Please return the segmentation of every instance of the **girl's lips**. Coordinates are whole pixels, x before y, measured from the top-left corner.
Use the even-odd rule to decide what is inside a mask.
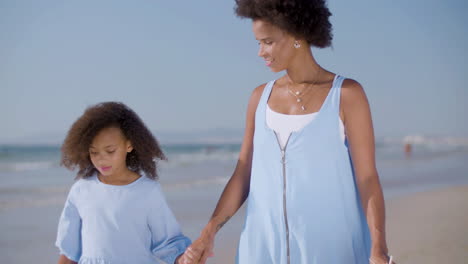
[[[265,61],[266,65],[266,66],[270,66],[272,63],[272,61],[265,60],[267,61]]]
[[[101,167],[102,172],[103,171],[107,171],[111,169],[111,166],[106,166],[108,167]]]

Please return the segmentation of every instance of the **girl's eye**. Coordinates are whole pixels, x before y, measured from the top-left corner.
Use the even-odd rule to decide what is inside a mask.
[[[267,45],[271,45],[272,43],[272,41],[265,41],[266,46]]]
[[[90,155],[97,155],[97,152],[90,152]]]
[[[111,154],[115,152],[115,150],[111,150],[113,151],[107,151],[108,154]]]

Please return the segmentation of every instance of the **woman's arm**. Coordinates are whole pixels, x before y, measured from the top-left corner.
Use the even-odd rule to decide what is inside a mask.
[[[210,220],[202,231],[200,236],[190,247],[190,249],[197,250],[203,250],[203,254],[199,263],[205,264],[207,258],[213,254],[214,240],[216,234],[222,227],[237,211],[242,205],[248,196],[249,192],[251,167],[253,150],[253,140],[255,121],[255,115],[256,109],[265,85],[261,85],[254,90],[249,101],[246,119],[246,127],[237,165],[220,198]]]
[[[375,161],[375,148],[374,135],[371,114],[369,104],[362,86],[358,82],[348,79],[343,82],[341,101],[341,116],[344,123],[347,136],[356,177],[357,186],[359,191],[364,212],[366,216],[372,240],[371,255],[371,259],[376,263],[388,263],[387,253],[388,255],[385,233],[385,213],[384,198],[377,171]]]

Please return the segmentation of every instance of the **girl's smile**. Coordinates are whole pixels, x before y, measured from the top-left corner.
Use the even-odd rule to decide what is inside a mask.
[[[105,167],[101,167],[100,170],[103,171],[108,171],[113,167],[111,166],[107,166]]]

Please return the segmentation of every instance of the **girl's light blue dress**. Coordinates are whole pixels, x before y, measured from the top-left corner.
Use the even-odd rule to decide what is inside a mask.
[[[284,149],[280,147],[275,132],[266,125],[266,107],[274,82],[267,83],[256,110],[252,169],[249,195],[245,221],[238,248],[237,263],[244,264],[256,263],[283,264],[369,264],[370,238],[367,222],[364,216],[347,147],[340,136],[338,123],[341,87],[344,77],[335,76],[333,85],[315,119],[299,131],[291,134]]]
[[[135,264],[174,263],[175,258],[184,252],[191,242],[188,238],[183,235],[175,218],[168,206],[164,197],[159,183],[144,176],[125,186],[108,185],[101,182],[96,176],[78,180],[72,187],[70,191],[60,218],[56,243],[61,253],[70,259],[81,264]]]

